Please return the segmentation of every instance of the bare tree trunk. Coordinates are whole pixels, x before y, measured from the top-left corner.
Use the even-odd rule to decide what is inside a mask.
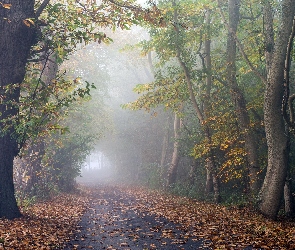
[[[169,135],[170,127],[171,117],[169,112],[167,119],[167,122],[165,130],[166,130],[164,135],[162,147],[161,160],[160,164],[161,168],[164,168],[166,159],[167,152],[169,144]]]
[[[52,81],[53,80],[55,79],[58,71],[58,65],[56,62],[56,54],[54,53],[50,54],[49,54],[43,62],[42,62],[44,70],[43,69],[43,73],[41,77],[42,81],[44,82],[46,86],[50,85]]]
[[[168,188],[171,184],[175,183],[177,175],[177,170],[179,159],[179,140],[180,134],[179,136],[180,130],[180,117],[175,112],[174,123],[174,143],[172,159],[170,166],[168,170],[167,184]]]
[[[213,186],[213,178],[210,168],[208,167],[209,165],[207,161],[206,166],[206,180],[205,189],[205,193],[208,194],[212,193],[214,191]]]
[[[206,55],[204,59],[205,65],[205,69],[207,74],[206,79],[206,89],[204,101],[204,118],[205,120],[209,111],[209,102],[211,94],[212,80],[212,76],[211,69],[212,71],[211,55],[211,31],[210,27],[211,17],[211,10],[207,10],[205,16],[206,32],[204,44],[204,54]],[[208,194],[214,191],[213,182],[213,178],[212,169],[214,169],[214,162],[209,158],[207,159],[206,160],[206,181],[205,192]],[[209,133],[209,128],[205,128],[208,130],[208,135]],[[207,139],[211,140],[211,137]]]
[[[288,169],[288,137],[285,132],[285,124],[282,113],[282,106],[284,94],[284,77],[285,63],[287,51],[287,47],[292,29],[293,22],[295,11],[295,0],[283,0],[281,4],[282,8],[282,16],[281,23],[275,44],[274,50],[267,77],[267,82],[264,99],[264,116],[266,136],[268,148],[268,163],[267,170],[263,185],[260,194],[260,202],[259,207],[261,212],[265,215],[271,218],[275,218],[279,210],[283,196],[284,187]],[[269,13],[270,17],[273,14]]]

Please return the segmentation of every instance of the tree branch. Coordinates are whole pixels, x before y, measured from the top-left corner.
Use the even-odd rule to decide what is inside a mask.
[[[118,6],[122,8],[125,8],[133,10],[145,11],[145,10],[138,6],[135,6],[123,4],[117,2],[113,0],[107,0],[112,3],[113,3],[113,4]]]
[[[44,0],[37,10],[35,14],[35,18],[38,19],[41,14],[48,4],[49,4],[50,0]]]
[[[27,62],[40,62],[46,59],[46,56],[44,55],[42,56],[41,56],[38,58],[32,59],[28,59]]]

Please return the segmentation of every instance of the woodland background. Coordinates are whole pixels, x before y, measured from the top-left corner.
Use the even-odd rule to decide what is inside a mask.
[[[203,200],[256,207],[262,214],[275,219],[280,212],[291,217],[294,213],[293,191],[294,161],[294,83],[293,50],[295,2],[291,0],[276,1],[208,0],[196,1],[192,0],[148,2],[141,6],[131,1],[52,1],[0,1],[1,56],[0,61],[0,110],[1,126],[0,149],[0,217],[13,218],[20,216],[17,201],[30,203],[41,198],[45,199],[62,191],[68,192],[75,189],[75,178],[79,176],[88,155],[92,152],[101,152],[110,164],[103,171],[95,170],[104,180],[108,178],[113,181],[144,185],[154,189],[164,189],[173,193]],[[82,174],[86,177],[95,175],[84,169]]]

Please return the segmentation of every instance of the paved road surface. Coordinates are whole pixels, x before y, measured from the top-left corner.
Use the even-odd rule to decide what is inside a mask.
[[[100,188],[94,193],[92,202],[88,211],[82,218],[72,239],[64,249],[119,249],[126,250],[165,249],[169,250],[178,249],[209,249],[203,241],[197,239],[190,235],[190,232],[180,225],[173,223],[162,217],[155,216],[147,211],[139,211],[138,206],[140,206],[136,198],[129,194],[127,195],[118,189],[114,190],[107,188]]]

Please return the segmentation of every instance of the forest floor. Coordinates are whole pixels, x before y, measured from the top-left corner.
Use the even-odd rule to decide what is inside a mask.
[[[148,249],[295,249],[295,223],[286,221],[274,221],[268,220],[248,209],[240,209],[191,200],[141,188],[114,186],[97,186],[89,188],[83,188],[79,194],[69,194],[61,195],[50,201],[38,203],[23,210],[23,217],[12,221],[0,219],[0,249],[121,249],[125,250]]]

